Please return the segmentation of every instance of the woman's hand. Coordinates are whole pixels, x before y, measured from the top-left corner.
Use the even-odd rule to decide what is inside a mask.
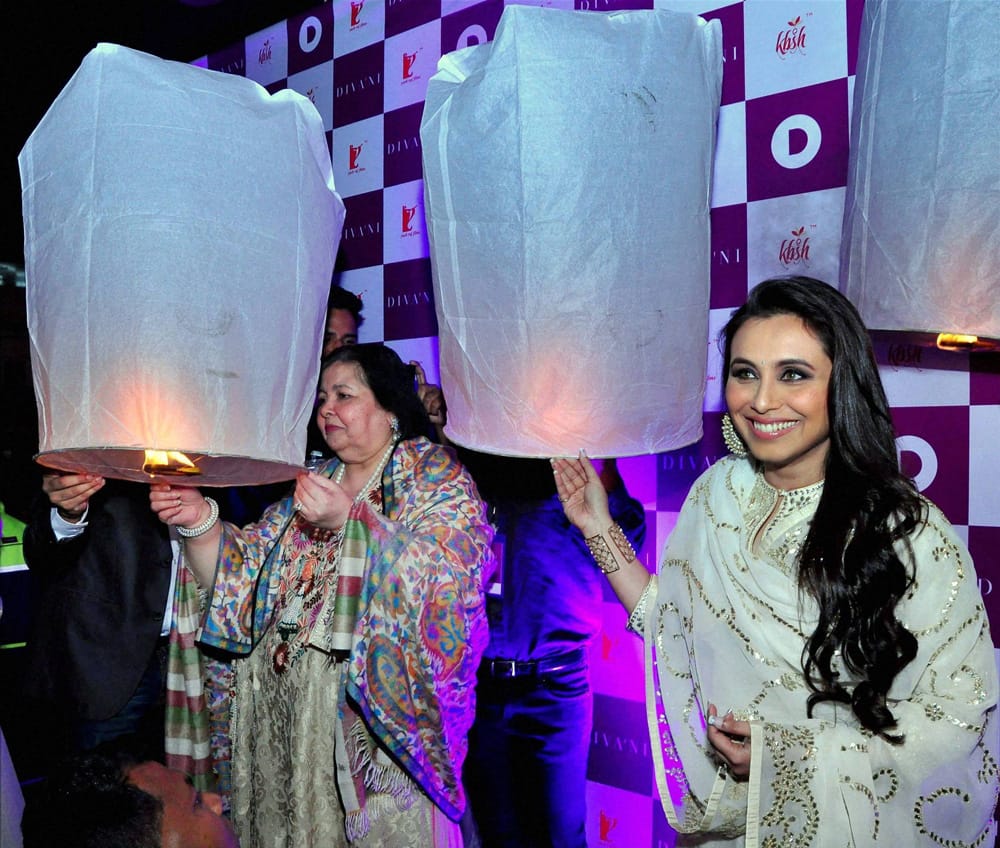
[[[71,523],[78,523],[86,511],[90,498],[105,485],[105,478],[90,474],[54,474],[43,474],[42,487],[43,491],[48,497],[52,506],[56,508],[61,518]]]
[[[557,491],[567,517],[573,525],[580,529],[585,538],[605,532],[613,522],[609,510],[607,493],[593,465],[582,450],[577,458],[557,458],[551,460],[554,473]]]
[[[167,484],[151,484],[150,489],[150,501],[152,509],[163,523],[188,528],[195,528],[207,521],[212,514],[212,509],[198,489],[190,486],[174,486]],[[184,561],[200,587],[209,588],[213,583],[220,538],[222,532],[220,522],[216,521],[206,531],[197,536],[184,539]]]
[[[745,781],[749,774],[751,757],[750,726],[748,722],[735,720],[731,711],[720,717],[716,706],[710,703],[708,707],[708,719],[707,736],[709,742],[729,768],[735,778]]]
[[[153,511],[164,524],[193,528],[208,518],[210,509],[201,493],[197,488],[186,486],[172,486],[168,484],[151,484],[150,489],[150,503]]]
[[[338,530],[343,527],[347,519],[353,500],[338,483],[322,475],[310,472],[303,472],[298,475],[294,493],[294,503],[297,510],[307,521],[323,529]]]

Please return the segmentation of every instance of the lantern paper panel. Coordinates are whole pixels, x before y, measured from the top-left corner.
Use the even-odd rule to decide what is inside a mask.
[[[841,286],[873,329],[961,333],[1000,339],[1000,164],[1000,67],[996,60],[997,33],[1000,29],[1000,5],[993,0],[927,0],[917,5],[903,0],[870,0],[865,4],[851,133],[851,152],[842,244]]]
[[[708,337],[710,236],[709,199],[722,70],[720,25],[690,15],[661,11],[638,11],[605,15],[510,5],[504,10],[493,42],[444,55],[428,87],[421,128],[428,227],[440,339],[441,380],[449,405],[448,436],[460,445],[506,456],[574,455],[582,447],[595,457],[663,452],[700,439]]]
[[[344,217],[344,206],[336,192],[321,116],[306,98],[289,90],[272,95],[250,80],[161,59],[116,45],[102,44],[89,53],[28,140],[19,157],[23,191],[28,321],[39,422],[40,463],[53,468],[147,481],[145,450],[180,451],[198,466],[190,481],[202,485],[272,482],[292,478],[304,459],[307,425],[312,413],[329,284]]]

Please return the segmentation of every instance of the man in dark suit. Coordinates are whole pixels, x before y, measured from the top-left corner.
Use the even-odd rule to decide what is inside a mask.
[[[32,619],[28,639],[24,694],[29,705],[37,705],[65,735],[67,748],[75,752],[124,742],[141,757],[163,758],[165,661],[176,550],[167,528],[150,512],[147,486],[88,475],[52,474],[43,475],[43,497],[38,500],[23,538],[24,556],[32,575]]]

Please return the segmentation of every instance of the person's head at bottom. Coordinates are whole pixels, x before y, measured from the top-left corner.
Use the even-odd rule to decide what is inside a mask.
[[[197,792],[183,774],[154,761],[137,762],[125,756],[90,753],[68,759],[47,778],[42,788],[29,797],[22,822],[24,848],[240,848],[230,823],[222,816],[221,800],[217,794]]]

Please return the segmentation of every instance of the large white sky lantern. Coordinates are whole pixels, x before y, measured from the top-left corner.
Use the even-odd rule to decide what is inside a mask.
[[[23,189],[28,319],[40,434],[40,463],[54,468],[149,481],[149,472],[181,474],[199,486],[267,482],[291,478],[304,459],[306,430],[314,399],[327,296],[345,211],[336,193],[322,120],[310,101],[289,90],[272,95],[250,80],[166,60],[104,43],[91,51],[29,138],[19,157]]]
[[[873,329],[959,334],[1000,339],[1000,64],[997,60],[1000,5],[996,0],[929,0],[917,4],[906,0],[868,0],[865,5],[852,120],[851,153],[842,245],[841,286]]]
[[[518,456],[573,454],[582,447],[595,457],[652,453],[679,447],[700,439],[708,337],[710,237],[709,198],[722,69],[720,27],[691,15],[662,11],[599,14],[508,5],[492,42],[445,55],[429,83],[421,129],[425,179],[425,198],[440,338],[441,378],[449,406],[448,435],[457,443],[487,452]]]

